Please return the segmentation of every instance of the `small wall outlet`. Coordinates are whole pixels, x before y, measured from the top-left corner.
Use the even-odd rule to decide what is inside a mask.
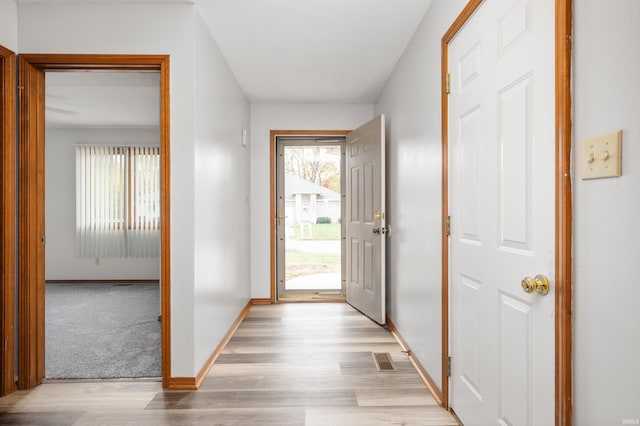
[[[614,132],[589,139],[583,141],[583,167],[582,180],[621,176],[622,152],[622,129]]]

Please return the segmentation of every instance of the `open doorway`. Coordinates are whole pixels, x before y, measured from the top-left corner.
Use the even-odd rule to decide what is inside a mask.
[[[296,222],[288,229],[285,221],[287,215],[286,204],[287,194],[284,187],[277,196],[278,167],[283,170],[285,152],[278,153],[279,140],[294,139],[302,140],[312,139],[311,145],[319,147],[330,141],[343,145],[341,170],[344,182],[341,186],[342,212],[340,222],[342,244],[341,249],[342,275],[344,281],[343,296],[339,300],[347,302],[379,324],[386,323],[385,247],[390,228],[387,223],[385,201],[385,117],[381,114],[352,131],[310,131],[270,130],[271,198],[270,214],[273,219],[271,226],[271,297],[269,303],[287,302],[278,293],[278,286],[284,290],[286,277],[284,252],[286,248],[287,231],[294,236],[297,231],[302,237],[302,230],[296,231]],[[298,219],[305,228],[303,215],[305,206],[301,201],[299,217],[295,212],[295,202],[289,213],[294,221]],[[313,196],[317,205],[320,190],[306,191],[307,207],[311,207]],[[312,298],[320,296],[319,291],[312,289]],[[301,200],[305,191],[299,191]],[[328,301],[336,301],[335,295]],[[295,147],[300,142],[291,142]],[[319,152],[320,157],[328,155]],[[310,301],[323,301],[316,298]],[[282,176],[280,182],[286,181]],[[309,300],[296,298],[300,301]]]
[[[344,210],[344,137],[315,137],[283,136],[276,138],[277,152],[276,202],[278,211],[276,223],[277,241],[277,300],[345,300],[345,271],[343,214]]]
[[[169,87],[169,55],[124,55],[22,54],[19,59],[19,85],[20,89],[19,112],[19,174],[20,184],[18,193],[19,207],[18,224],[21,230],[19,237],[18,276],[21,284],[18,296],[18,388],[29,389],[41,383],[45,376],[45,183],[45,73],[51,71],[70,71],[83,72],[89,70],[129,71],[157,71],[160,75],[160,103],[159,107],[160,127],[159,167],[160,171],[160,212],[162,219],[158,226],[160,231],[160,245],[161,361],[163,387],[171,386],[170,337],[170,189],[169,178],[170,174]]]
[[[45,378],[49,380],[64,379],[120,379],[157,378],[161,376],[160,275],[160,90],[160,72],[153,70],[100,70],[66,71],[55,70],[45,72],[45,225],[47,229],[45,251]]]

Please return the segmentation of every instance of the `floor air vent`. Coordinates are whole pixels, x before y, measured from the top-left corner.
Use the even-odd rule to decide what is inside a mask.
[[[381,372],[385,372],[396,371],[395,366],[389,353],[377,353],[373,352],[372,355],[377,368]]]

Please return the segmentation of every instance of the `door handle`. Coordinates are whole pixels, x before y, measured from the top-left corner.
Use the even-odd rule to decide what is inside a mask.
[[[536,275],[535,278],[526,277],[522,280],[521,285],[524,291],[529,294],[533,293],[535,291],[545,296],[549,291],[549,282],[547,278],[543,275]]]
[[[379,235],[383,234],[387,234],[389,232],[389,228],[387,227],[374,227],[372,231],[375,234]]]
[[[277,224],[278,226],[282,224],[282,220],[287,218],[287,216],[286,215],[282,215],[282,213],[278,213],[278,215],[276,217]]]

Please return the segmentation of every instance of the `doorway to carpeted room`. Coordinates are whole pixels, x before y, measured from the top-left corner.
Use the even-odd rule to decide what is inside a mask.
[[[46,324],[45,379],[98,379],[153,378],[161,377],[161,336],[159,283],[100,283],[47,283],[46,288],[45,318]]]

